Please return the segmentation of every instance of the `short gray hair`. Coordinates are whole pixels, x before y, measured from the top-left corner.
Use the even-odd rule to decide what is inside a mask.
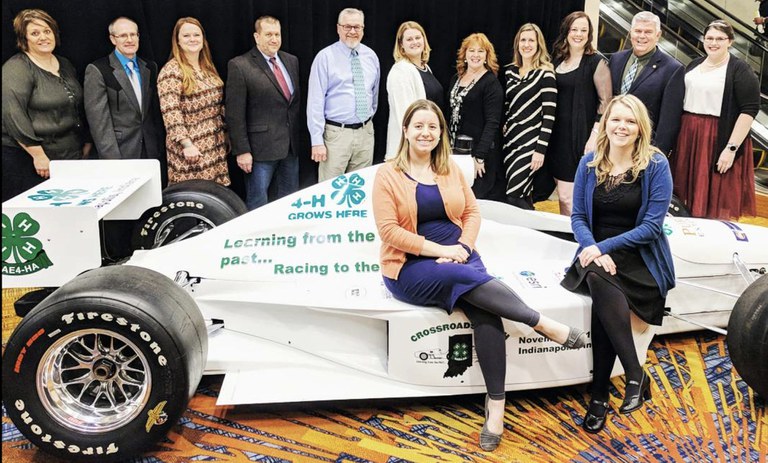
[[[631,29],[639,22],[652,22],[655,26],[657,31],[661,31],[661,25],[660,18],[655,14],[649,11],[641,11],[635,15],[632,19],[631,24]]]
[[[362,10],[354,8],[345,8],[339,13],[337,21],[338,24],[341,24],[342,20],[342,17],[348,15],[359,15],[362,19],[363,23],[365,22],[364,18],[364,14]]]

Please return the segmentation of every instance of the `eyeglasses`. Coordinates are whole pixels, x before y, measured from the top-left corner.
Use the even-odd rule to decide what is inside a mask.
[[[355,25],[339,24],[339,25],[345,32],[349,32],[354,30],[356,32],[360,32],[364,29],[364,25]]]
[[[706,42],[713,43],[722,43],[730,39],[727,37],[704,37],[703,41]]]
[[[139,38],[139,33],[124,33],[119,35],[111,34],[111,35],[117,39],[121,41],[125,41],[129,39],[135,40],[135,39]]]

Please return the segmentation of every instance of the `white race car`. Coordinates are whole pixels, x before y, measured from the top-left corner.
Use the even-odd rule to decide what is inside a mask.
[[[485,391],[474,352],[471,325],[460,310],[449,316],[441,309],[411,306],[393,299],[383,285],[378,262],[380,244],[370,206],[375,166],[313,186],[229,221],[244,210],[241,201],[227,189],[204,182],[174,185],[161,197],[156,165],[149,161],[102,161],[87,167],[80,161],[52,163],[52,179],[3,204],[3,287],[60,287],[56,290],[32,293],[16,306],[26,314],[7,344],[3,361],[3,399],[8,414],[22,433],[39,447],[60,457],[102,462],[120,460],[138,454],[162,438],[179,419],[203,374],[225,374],[217,404],[264,403],[463,394]],[[768,277],[758,277],[768,266],[768,229],[733,222],[669,217],[664,226],[675,260],[677,286],[666,299],[671,314],[659,330],[637,322],[634,331],[639,360],[644,361],[652,335],[698,329],[691,321],[707,326],[730,326],[729,347],[738,371],[757,392],[768,396]],[[586,329],[590,327],[590,299],[565,290],[558,284],[575,253],[568,218],[481,201],[483,223],[477,246],[489,271],[514,289],[528,305],[559,321]],[[569,351],[517,323],[505,322],[507,337],[507,391],[586,383],[591,379],[590,347]],[[137,220],[133,243],[143,248],[121,265],[102,266],[100,228],[107,220]],[[101,173],[97,179],[79,177],[78,171]]]

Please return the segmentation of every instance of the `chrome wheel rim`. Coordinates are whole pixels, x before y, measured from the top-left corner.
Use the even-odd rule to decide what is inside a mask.
[[[172,217],[162,222],[158,227],[152,247],[156,248],[198,235],[213,228],[216,226],[211,220],[200,214],[192,213],[183,213]]]
[[[99,329],[87,329],[70,333],[61,337],[44,354],[40,362],[36,381],[37,391],[44,409],[59,425],[87,434],[103,433],[123,427],[135,419],[147,403],[152,386],[149,362],[144,354],[132,341],[121,335],[111,331]]]

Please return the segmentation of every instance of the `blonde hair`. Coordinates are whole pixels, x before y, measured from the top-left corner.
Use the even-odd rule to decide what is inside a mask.
[[[466,37],[462,42],[457,54],[457,62],[456,67],[459,77],[463,76],[467,69],[466,60],[466,54],[467,48],[474,43],[480,44],[479,45],[486,50],[486,60],[485,67],[496,75],[498,75],[499,65],[493,44],[490,41],[484,33],[473,33]]]
[[[634,95],[627,94],[614,97],[608,104],[599,125],[596,147],[593,160],[589,162],[587,166],[596,168],[597,184],[603,183],[608,177],[613,166],[609,158],[610,145],[606,132],[606,124],[614,107],[620,103],[631,111],[636,121],[639,133],[634,143],[634,148],[631,155],[632,163],[632,183],[637,179],[641,171],[646,169],[654,153],[661,151],[650,143],[652,131],[651,122],[646,106]]]
[[[416,22],[412,21],[406,21],[400,25],[396,34],[396,39],[394,47],[393,56],[396,62],[407,58],[402,44],[403,36],[406,31],[411,29],[419,31],[422,35],[424,44],[424,48],[421,54],[422,65],[428,63],[430,55],[431,49],[428,43],[426,34],[422,26]]]
[[[532,31],[535,33],[537,45],[537,50],[533,57],[532,63],[533,65],[533,69],[542,69],[551,71],[555,71],[551,62],[549,54],[546,48],[545,40],[541,30],[536,24],[528,23],[520,27],[514,39],[514,53],[513,64],[518,67],[522,67],[523,63],[522,55],[519,50],[519,44],[523,32]]]
[[[190,17],[179,18],[175,25],[172,34],[172,46],[170,58],[176,60],[180,67],[182,74],[182,90],[185,95],[189,95],[195,92],[197,86],[193,67],[188,61],[184,53],[179,46],[178,36],[181,28],[184,24],[191,24],[198,27],[201,31],[203,39],[203,46],[200,52],[199,62],[201,70],[205,75],[213,78],[217,85],[223,85],[223,82],[218,73],[212,61],[210,50],[202,24],[196,18]]]
[[[450,172],[450,156],[451,150],[446,121],[442,112],[438,106],[432,101],[424,99],[419,99],[412,103],[406,110],[403,120],[403,129],[408,127],[414,115],[417,111],[424,110],[430,111],[437,115],[439,121],[440,131],[440,137],[437,145],[432,151],[430,164],[434,172],[438,175],[448,175]],[[396,156],[389,162],[394,162],[397,169],[407,172],[410,166],[409,161],[410,161],[409,152],[410,144],[403,132]]]

